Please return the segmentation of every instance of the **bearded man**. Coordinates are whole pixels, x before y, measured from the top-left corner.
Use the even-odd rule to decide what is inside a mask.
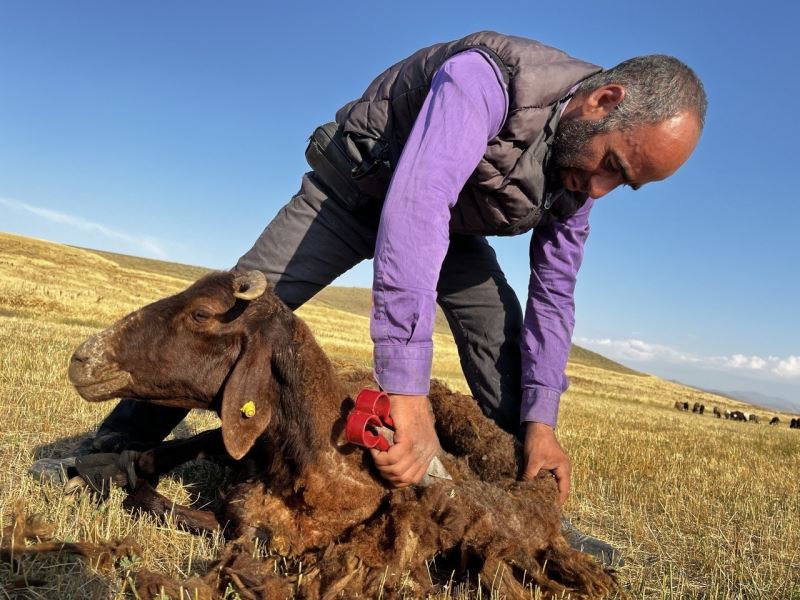
[[[621,184],[635,189],[670,176],[686,161],[699,140],[706,109],[705,91],[697,76],[678,59],[659,55],[634,58],[606,71],[532,40],[485,31],[420,50],[381,73],[358,99],[338,110],[335,124],[317,131],[307,154],[314,170],[304,175],[300,190],[279,212],[236,268],[263,270],[278,296],[294,310],[350,267],[374,256],[373,307],[371,317],[375,379],[392,397],[392,414],[396,427],[395,444],[386,452],[371,451],[377,468],[391,486],[402,487],[419,481],[440,449],[428,400],[435,307],[439,303],[453,332],[466,381],[485,414],[524,441],[524,480],[544,469],[556,476],[562,503],[570,490],[570,461],[555,436],[559,398],[567,387],[566,368],[574,322],[573,294],[594,203]],[[156,445],[186,414],[184,410],[122,400],[83,450],[98,452]],[[524,315],[485,235],[521,235],[532,229],[530,286]],[[609,547],[585,538],[581,544],[609,563]]]

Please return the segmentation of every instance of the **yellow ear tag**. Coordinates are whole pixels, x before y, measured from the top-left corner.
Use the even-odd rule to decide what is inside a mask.
[[[252,418],[256,413],[256,404],[252,401],[247,401],[240,409],[242,413],[245,418]]]

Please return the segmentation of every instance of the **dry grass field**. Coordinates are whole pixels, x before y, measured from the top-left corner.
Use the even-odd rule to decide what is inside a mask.
[[[576,526],[621,546],[627,561],[619,576],[630,598],[683,598],[800,599],[800,431],[787,429],[787,415],[756,409],[763,416],[781,416],[780,427],[726,421],[674,410],[676,399],[738,409],[741,404],[626,369],[591,353],[575,349],[568,370],[572,385],[563,402],[558,433],[574,462],[573,491],[565,511]],[[71,352],[85,337],[139,306],[182,289],[204,270],[68,247],[0,233],[0,513],[5,525],[18,502],[56,525],[56,537],[68,541],[98,541],[133,536],[141,554],[103,569],[68,555],[54,555],[20,560],[16,571],[8,563],[0,564],[0,598],[133,598],[129,574],[142,566],[184,577],[201,568],[217,554],[221,539],[194,536],[121,508],[122,495],[115,491],[108,502],[96,505],[89,498],[65,499],[58,487],[35,481],[25,473],[36,458],[63,455],[98,423],[112,405],[83,402],[67,381],[66,368]],[[364,290],[333,290],[299,310],[330,356],[368,365],[371,356]],[[188,466],[163,482],[160,489],[182,502],[198,498],[212,502],[219,472],[200,463]],[[466,390],[450,336],[438,328],[434,373],[453,387]],[[184,436],[216,425],[213,415],[193,415],[176,433]],[[441,598],[481,598],[487,596],[461,585],[442,593]],[[502,599],[502,588],[491,595]]]

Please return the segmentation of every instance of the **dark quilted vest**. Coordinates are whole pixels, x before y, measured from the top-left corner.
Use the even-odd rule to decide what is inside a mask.
[[[462,190],[451,214],[451,232],[512,235],[527,231],[539,223],[547,212],[559,219],[572,215],[585,200],[585,195],[567,193],[557,181],[549,191],[546,184],[545,165],[549,148],[560,114],[557,107],[574,85],[601,69],[594,65],[577,60],[560,51],[532,40],[487,31],[472,34],[462,39],[425,48],[389,68],[371,83],[361,98],[342,107],[336,114],[336,120],[346,133],[388,142],[390,166],[395,164],[430,88],[433,75],[448,58],[459,52],[473,48],[483,49],[498,64],[508,86],[509,104],[508,116],[499,134],[489,142],[486,153]]]

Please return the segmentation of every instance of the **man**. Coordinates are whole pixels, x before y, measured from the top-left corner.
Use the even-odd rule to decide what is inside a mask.
[[[638,57],[606,71],[531,40],[482,31],[455,41],[422,49],[378,76],[361,98],[342,107],[336,116],[345,169],[325,163],[304,176],[299,193],[282,209],[236,267],[262,270],[274,285],[277,296],[295,309],[353,265],[374,255],[373,309],[371,319],[376,381],[391,395],[397,442],[386,452],[373,451],[374,463],[391,486],[402,487],[419,481],[440,449],[426,395],[430,376],[435,302],[441,306],[453,331],[467,383],[486,415],[524,441],[525,480],[545,469],[557,478],[562,503],[569,493],[571,462],[554,435],[559,398],[568,385],[564,372],[574,324],[573,292],[594,202],[621,184],[636,188],[669,177],[688,159],[700,136],[707,105],[702,84],[691,70],[676,59],[664,56]],[[88,451],[114,451],[157,444],[185,415],[184,410],[122,401],[99,429]],[[532,229],[531,277],[525,317],[484,235],[519,235]]]

